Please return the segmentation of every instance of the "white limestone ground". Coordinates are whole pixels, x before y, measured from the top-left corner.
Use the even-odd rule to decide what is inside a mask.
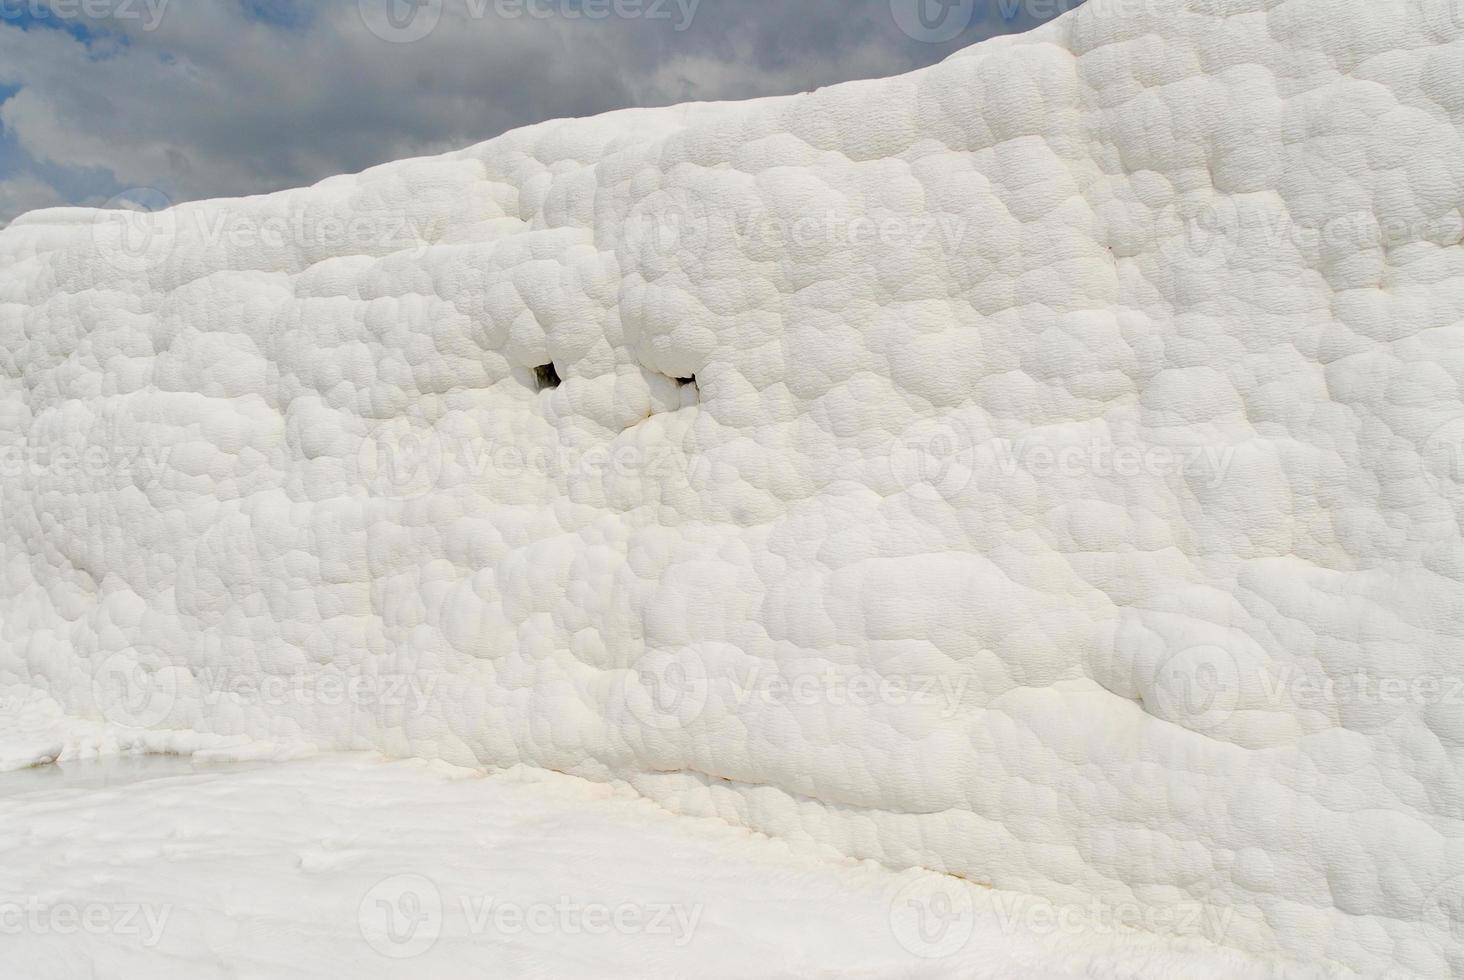
[[[36,980],[88,976],[169,978],[492,977],[776,977],[1155,978],[1312,978],[1320,971],[1269,965],[1197,940],[1163,940],[1104,919],[1063,918],[1030,897],[997,893],[930,872],[893,872],[872,864],[840,863],[709,820],[678,818],[594,783],[533,771],[486,778],[426,762],[385,763],[370,756],[331,756],[263,768],[220,767],[146,757],[35,770],[0,779],[0,929],[6,978]]]
[[[631,112],[533,127],[445,157],[403,162],[291,192],[129,218],[69,209],[34,212],[0,234],[0,680],[47,692],[68,715],[163,731],[376,751],[486,767],[532,766],[630,786],[675,812],[712,816],[898,868],[924,867],[1063,903],[1137,904],[1153,918],[1195,903],[1223,944],[1365,973],[1464,974],[1464,168],[1464,14],[1452,0],[1095,0],[1036,32],[980,45],[926,71],[784,99]]]

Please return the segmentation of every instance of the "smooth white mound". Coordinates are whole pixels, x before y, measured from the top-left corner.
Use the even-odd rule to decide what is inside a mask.
[[[1368,973],[1464,971],[1464,491],[1464,139],[1464,16],[1451,0],[1095,0],[1036,32],[980,45],[926,71],[784,99],[620,113],[529,128],[442,158],[404,162],[266,198],[193,204],[135,221],[78,209],[35,212],[0,233],[0,680],[41,688],[73,714],[156,729],[298,741],[494,767],[525,764],[628,785],[678,812],[708,814],[902,868],[920,866],[1064,903],[1136,904],[1161,923],[1196,905],[1210,939]]]
[[[653,977],[804,978],[813,976],[1156,980],[1305,980],[1315,974],[1269,966],[1199,941],[1161,940],[1102,919],[1063,918],[1030,897],[996,893],[936,873],[841,864],[713,822],[670,817],[646,801],[626,801],[584,781],[527,773],[468,780],[419,762],[393,764],[347,755],[266,768],[196,767],[184,760],[116,760],[19,774],[0,784],[0,920],[7,978],[43,980],[93,975],[188,980],[247,977],[314,978]],[[949,902],[950,920],[935,920],[936,897]]]

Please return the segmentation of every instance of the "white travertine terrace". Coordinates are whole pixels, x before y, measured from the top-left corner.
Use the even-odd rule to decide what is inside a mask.
[[[406,161],[263,198],[195,203],[145,217],[64,208],[32,213],[0,234],[0,683],[41,688],[77,717],[497,766],[521,763],[629,785],[668,807],[1062,901],[1223,910],[1223,944],[1365,974],[1464,972],[1464,202],[1464,5],[1446,0],[1094,0],[1041,29],[973,47],[929,70],[781,99],[636,111],[542,124],[439,158]]]

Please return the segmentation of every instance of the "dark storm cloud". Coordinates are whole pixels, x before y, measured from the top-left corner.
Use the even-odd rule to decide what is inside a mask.
[[[788,93],[848,79],[895,74],[938,61],[960,47],[996,33],[1024,29],[1074,0],[300,0],[0,0],[0,222],[30,207],[65,201],[98,204],[125,187],[156,187],[175,200],[265,192],[398,158],[465,146],[528,123],[619,108]],[[915,3],[926,4],[924,21],[911,20]],[[911,24],[940,44],[910,37]]]

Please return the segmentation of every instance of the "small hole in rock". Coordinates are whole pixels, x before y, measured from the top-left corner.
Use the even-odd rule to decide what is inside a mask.
[[[561,384],[561,379],[553,362],[534,368],[539,391],[556,388]]]
[[[689,385],[694,386],[698,383],[695,376],[690,377],[682,378],[677,378],[676,381],[679,386],[684,387]]]

